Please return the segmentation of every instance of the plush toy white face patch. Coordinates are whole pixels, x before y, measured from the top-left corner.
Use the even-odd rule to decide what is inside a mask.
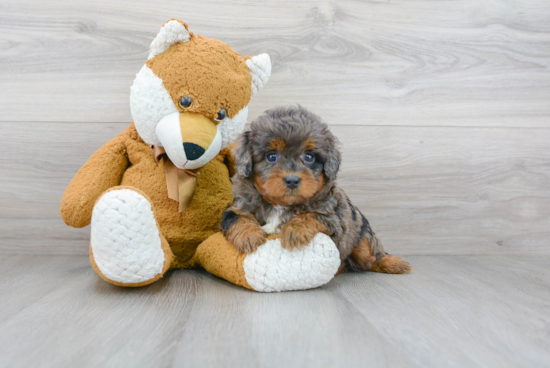
[[[246,123],[248,115],[248,105],[241,106],[239,111],[231,117],[219,115],[220,119],[214,119],[210,116],[202,115],[182,110],[182,105],[176,105],[164,82],[148,65],[144,65],[137,75],[131,88],[130,101],[131,114],[138,133],[145,143],[164,147],[168,156],[175,166],[181,169],[196,169],[202,167],[210,161],[224,148],[233,142],[242,131]],[[162,27],[159,33],[151,45],[149,59],[153,59],[159,55],[171,52],[170,47],[184,43],[188,43],[195,36],[188,31],[186,25],[176,20],[171,20]],[[255,95],[260,88],[267,82],[271,72],[271,63],[268,54],[262,54],[246,60],[246,66],[250,72],[251,82],[249,95]],[[202,96],[193,96],[199,102]],[[173,53],[163,55],[170,58]],[[187,79],[194,76],[184,75]],[[180,84],[185,85],[184,79]],[[177,57],[182,57],[180,52]]]

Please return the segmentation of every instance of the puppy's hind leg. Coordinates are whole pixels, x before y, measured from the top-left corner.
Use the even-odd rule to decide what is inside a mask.
[[[356,271],[370,271],[394,274],[405,274],[412,271],[411,265],[406,261],[399,257],[390,255],[383,251],[382,248],[375,236],[367,238],[365,237],[360,240],[357,246],[353,249],[351,254],[347,259],[350,269]]]

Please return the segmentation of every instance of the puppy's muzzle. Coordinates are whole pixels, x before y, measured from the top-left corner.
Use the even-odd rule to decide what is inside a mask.
[[[210,119],[201,114],[188,112],[181,113],[175,112],[164,117],[158,124],[156,128],[156,133],[168,156],[175,166],[181,169],[196,169],[205,165],[215,157],[220,152],[222,141],[221,133],[217,128],[216,124]]]
[[[300,185],[301,179],[301,178],[295,175],[289,175],[284,178],[284,182],[286,186],[290,189],[294,189],[298,187]]]

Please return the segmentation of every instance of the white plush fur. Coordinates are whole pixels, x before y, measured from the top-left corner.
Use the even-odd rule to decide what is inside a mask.
[[[162,272],[165,260],[164,252],[161,246],[161,239],[151,205],[147,199],[140,194],[129,189],[111,190],[103,195],[94,206],[91,224],[91,246],[94,260],[101,273],[110,280],[127,284],[139,283],[150,280]]]
[[[252,79],[252,96],[255,96],[258,91],[266,84],[271,74],[271,62],[270,58],[268,54],[264,53],[253,57],[247,60],[246,63],[250,71]]]
[[[160,146],[163,146],[168,156],[175,166],[182,169],[187,162],[187,158],[183,147],[179,116],[181,114],[177,111],[168,115],[161,119],[156,128],[156,134],[160,142]]]
[[[162,145],[156,134],[156,127],[162,118],[174,112],[178,112],[169,93],[165,88],[161,79],[156,76],[150,68],[144,65],[136,76],[131,88],[130,99],[130,105],[132,117],[137,131],[141,138],[149,145]]]
[[[301,250],[290,251],[281,247],[279,239],[269,240],[254,252],[246,256],[243,267],[248,284],[256,291],[265,292],[297,290],[309,289],[321,286],[329,282],[337,272],[341,262],[339,252],[331,238],[324,234],[319,233],[310,244]]]
[[[175,20],[171,20],[162,27],[150,46],[150,50],[149,54],[148,59],[151,59],[167,50],[170,47],[177,43],[189,41],[190,35],[187,29],[179,22]]]
[[[218,125],[218,131],[221,132],[222,142],[221,149],[225,148],[235,141],[239,135],[243,130],[246,124],[248,116],[248,106],[245,106],[231,119],[227,117],[221,121]]]

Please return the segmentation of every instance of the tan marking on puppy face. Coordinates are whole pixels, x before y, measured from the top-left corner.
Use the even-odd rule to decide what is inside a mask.
[[[315,140],[309,138],[305,141],[304,146],[305,151],[311,151],[316,149],[317,147]]]
[[[299,190],[299,194],[304,200],[308,200],[314,196],[322,186],[321,184],[320,186],[321,178],[317,179],[315,177],[310,171],[306,171],[298,175],[301,179],[301,184],[297,189]]]
[[[269,202],[275,205],[280,205],[285,206],[303,203],[312,198],[324,185],[324,180],[322,176],[318,179],[309,171],[295,172],[290,172],[275,166],[268,175],[266,179],[261,178],[260,176],[253,174],[253,180],[256,188],[261,195]],[[300,185],[294,189],[288,188],[284,182],[284,178],[290,175],[295,175],[301,178]]]
[[[269,175],[266,180],[262,179],[259,175],[253,174],[253,181],[256,188],[262,197],[271,203],[277,205],[277,199],[284,196],[287,193],[288,189],[284,183],[281,179],[280,176],[275,173],[276,169],[274,169]]]
[[[202,114],[212,119],[216,118],[221,108],[226,108],[228,118],[232,118],[249,103],[251,96],[251,77],[250,72],[243,58],[229,46],[220,41],[194,34],[188,42],[175,44],[163,53],[147,61],[146,65],[162,80],[175,105],[181,112],[188,111]],[[180,98],[189,95],[193,100],[193,105],[184,111],[179,105]]]
[[[269,142],[267,146],[268,150],[271,150],[281,152],[285,149],[286,145],[286,144],[282,139],[278,138],[274,138]]]

